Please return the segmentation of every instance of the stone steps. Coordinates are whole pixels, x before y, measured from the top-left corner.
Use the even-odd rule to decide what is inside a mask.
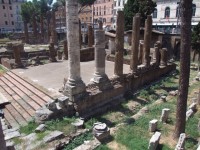
[[[4,98],[0,100],[0,107],[2,107],[4,114],[5,120],[7,124],[8,125],[12,127],[18,127],[21,125],[26,125],[27,123],[28,122],[32,120],[34,116],[36,110],[40,108],[48,102],[52,100],[52,94],[48,94],[47,92],[40,89],[34,85],[23,78],[16,74],[11,71],[9,71],[0,77],[0,92],[3,96]]]

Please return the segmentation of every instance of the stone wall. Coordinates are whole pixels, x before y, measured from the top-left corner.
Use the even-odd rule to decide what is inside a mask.
[[[85,61],[89,61],[94,60],[94,47],[86,47],[88,48],[84,48],[80,50],[80,61],[84,62]]]

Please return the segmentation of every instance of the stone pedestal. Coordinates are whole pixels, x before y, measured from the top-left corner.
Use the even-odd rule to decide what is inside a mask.
[[[92,47],[94,44],[94,43],[93,40],[94,42],[93,37],[94,39],[93,34],[93,30],[91,25],[89,25],[88,28],[88,47]]]
[[[109,138],[110,138],[110,130],[105,123],[97,122],[98,123],[94,123],[93,128],[93,134],[98,140],[102,142]]]
[[[109,49],[111,54],[115,54],[115,48],[116,50],[115,42],[115,38],[109,37]]]
[[[56,57],[56,51],[54,47],[54,43],[50,43],[49,46],[49,61],[52,62],[57,62]]]
[[[68,58],[68,47],[67,40],[64,40],[63,45],[64,43],[64,58],[62,59],[67,60]]]
[[[156,119],[154,119],[150,121],[149,124],[149,131],[151,132],[155,132],[157,129],[157,124],[158,120]]]
[[[170,110],[171,109],[165,108],[161,110],[163,111],[162,112],[160,120],[161,122],[166,123],[169,116]]]
[[[104,90],[110,88],[111,86],[110,82],[106,74],[105,73],[105,58],[106,54],[105,49],[105,32],[102,30],[99,30],[95,31],[95,69],[94,78],[91,79],[92,82],[97,83],[98,86],[100,90]]]
[[[157,66],[159,66],[160,60],[160,50],[161,44],[160,46],[160,41],[157,41],[154,45],[153,59],[153,63]]]
[[[23,67],[23,64],[22,63],[20,54],[23,49],[24,49],[24,45],[21,43],[17,43],[19,44],[13,44],[13,47],[12,45],[15,60],[15,63],[16,67]]]
[[[167,60],[168,55],[168,51],[167,48],[163,48],[160,50],[161,58],[160,63],[160,67],[163,68],[167,66],[167,62],[168,58]]]
[[[144,63],[142,63],[146,66],[144,67],[149,67],[150,65],[150,48],[151,42],[152,26],[152,16],[148,15],[146,20],[145,22],[145,26],[144,41]]]
[[[160,140],[161,134],[160,132],[155,132],[155,133],[151,138],[149,142],[148,150],[156,150]]]
[[[65,94],[69,96],[69,101],[75,102],[76,100],[80,100],[81,98],[84,94],[86,90],[85,84],[83,82],[80,75],[80,48],[79,35],[80,37],[79,31],[79,27],[78,8],[78,0],[67,0],[66,3],[66,7],[67,29],[68,49],[68,65],[69,71],[68,80],[65,86],[64,94]]]
[[[175,150],[185,150],[184,146],[185,144],[186,137],[185,133],[181,133],[177,144]]]
[[[123,11],[118,11],[117,20],[116,37],[115,41],[116,45],[115,60],[114,71],[114,75],[117,76],[122,76],[123,74],[123,61],[124,45],[124,15]]]
[[[86,43],[86,34],[84,32],[82,35],[82,42],[85,43]]]
[[[140,40],[139,43],[139,48],[138,61],[138,65],[142,64],[143,62],[143,58],[144,54],[143,50],[144,40]]]
[[[137,15],[133,17],[132,33],[132,40],[131,53],[130,68],[133,73],[136,73],[137,72],[138,58],[138,50],[139,46],[140,30],[140,14],[135,14]]]

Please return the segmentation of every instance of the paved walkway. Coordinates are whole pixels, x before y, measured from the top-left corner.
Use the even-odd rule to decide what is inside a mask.
[[[51,91],[58,91],[58,89],[62,87],[64,78],[67,78],[68,74],[68,61],[60,61],[56,63],[51,63],[34,67],[30,67],[27,69],[16,69],[12,71],[22,76],[28,77],[28,78],[47,89]],[[83,81],[87,84],[93,76],[94,72],[94,61],[91,61],[87,62],[81,62],[81,76]],[[106,61],[106,74],[107,74],[109,78],[113,76],[114,72],[114,63],[109,61]],[[124,65],[124,73],[128,73],[129,71],[129,65]]]

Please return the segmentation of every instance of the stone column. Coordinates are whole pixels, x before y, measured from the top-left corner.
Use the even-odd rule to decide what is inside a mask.
[[[88,47],[92,47],[94,45],[93,40],[93,30],[91,25],[89,25],[88,28]]]
[[[133,73],[135,73],[137,71],[138,59],[138,50],[139,46],[140,30],[140,14],[136,14],[133,18],[132,33],[132,38],[131,53],[130,68]]]
[[[49,61],[52,62],[57,62],[56,57],[56,51],[54,47],[54,43],[52,41],[49,45]]]
[[[78,8],[78,0],[67,0],[66,3],[66,14],[67,32],[68,52],[68,65],[69,71],[68,80],[65,86],[65,89],[64,94],[68,95],[71,102],[72,100],[72,102],[76,101],[76,95],[78,95],[85,91],[86,90],[85,85],[82,80],[80,74],[80,48],[79,35],[80,37],[79,31],[79,27]]]
[[[67,60],[68,58],[68,47],[67,40],[64,40],[63,45],[64,43],[64,60]]]
[[[167,57],[168,53],[168,52],[167,48],[162,48],[160,51],[161,56],[160,63],[160,67],[162,68],[167,66],[167,62],[168,58],[167,59],[168,55]]]
[[[143,58],[144,54],[143,50],[144,40],[140,40],[139,43],[139,48],[138,61],[138,65],[142,64],[143,62]]]
[[[92,82],[97,83],[100,90],[104,90],[111,87],[111,85],[107,76],[105,73],[105,58],[106,54],[105,49],[105,33],[100,27],[100,30],[96,30],[94,36],[95,34],[95,69],[94,78],[91,79]]]
[[[114,75],[119,76],[123,75],[123,60],[124,44],[124,15],[123,11],[118,11],[117,20],[116,36],[115,40],[116,46],[115,58]]]
[[[144,41],[144,63],[145,67],[149,67],[150,65],[150,48],[151,42],[152,26],[152,16],[150,15],[148,15],[146,20],[145,22],[145,26]]]
[[[23,64],[22,63],[20,54],[23,49],[24,49],[24,45],[21,43],[17,43],[13,44],[13,54],[14,52],[15,63],[16,67],[23,67]]]
[[[115,38],[111,37],[109,37],[109,49],[111,53],[111,54],[115,54],[115,48],[116,50],[115,42]]]
[[[153,59],[153,63],[157,66],[159,66],[160,58],[160,48],[161,46],[160,41],[157,41],[154,45]]]
[[[6,143],[4,139],[3,128],[2,130],[1,118],[0,120],[0,146],[1,150],[7,150],[6,145]]]

